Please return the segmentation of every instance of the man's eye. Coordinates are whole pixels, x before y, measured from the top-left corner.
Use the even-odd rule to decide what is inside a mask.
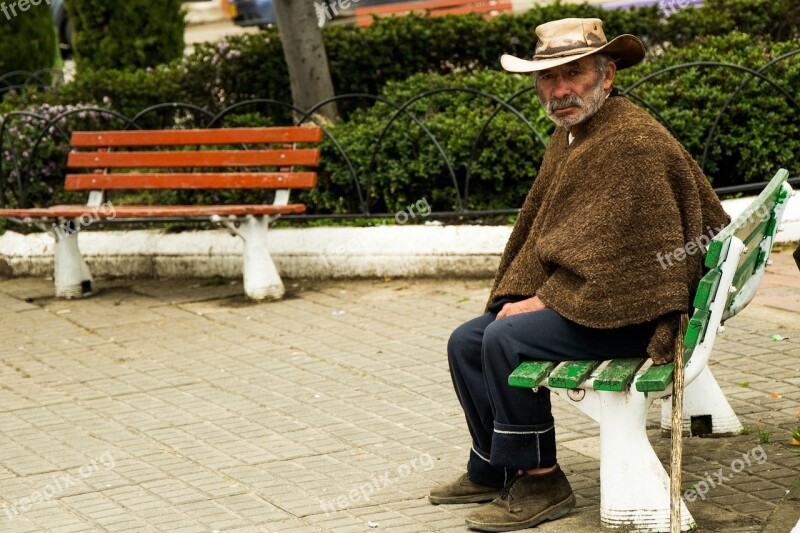
[[[551,74],[544,74],[540,75],[540,77],[541,80],[549,81],[553,79],[553,75]]]
[[[570,71],[569,72],[569,76],[575,78],[575,77],[579,77],[582,73],[582,71],[578,70],[572,70]]]

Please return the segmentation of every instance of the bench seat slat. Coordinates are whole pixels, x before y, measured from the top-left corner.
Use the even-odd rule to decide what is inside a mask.
[[[71,140],[72,147],[122,147],[208,145],[247,144],[272,144],[302,142],[319,142],[322,138],[322,129],[317,127],[275,127],[269,128],[200,129],[182,130],[166,130],[87,132],[73,132]]]
[[[610,391],[621,391],[626,390],[628,386],[635,376],[640,367],[647,361],[647,358],[627,358],[623,359],[616,359],[609,361],[608,365],[598,374],[594,381],[593,387],[595,390]]]
[[[549,374],[556,365],[552,362],[542,361],[526,361],[519,365],[509,377],[508,381],[509,385],[516,387],[529,388],[534,388],[539,386],[540,384]]]
[[[548,380],[548,386],[558,388],[564,388],[573,389],[578,387],[592,372],[598,366],[602,363],[602,361],[588,360],[572,361],[563,363],[555,372],[551,374]]]
[[[636,382],[636,390],[640,392],[659,392],[664,390],[671,384],[673,379],[674,366],[671,362],[663,365],[652,365],[640,376]],[[684,347],[684,360],[688,363],[694,350],[694,347]]]
[[[0,210],[0,217],[30,218],[34,219],[77,218],[85,215],[102,218],[161,218],[181,216],[195,216],[202,217],[216,215],[224,216],[231,215],[254,215],[299,214],[304,213],[306,208],[304,204],[272,205],[255,204],[251,205],[194,205],[190,206],[180,205],[143,205],[139,206],[117,205],[113,209],[99,209],[82,205],[62,205],[45,208],[19,209],[6,209]]]
[[[178,168],[257,166],[265,165],[274,166],[285,166],[300,165],[315,166],[319,163],[320,154],[318,149],[295,149],[291,150],[258,150],[172,151],[110,152],[71,152],[68,158],[68,168]]]
[[[273,173],[128,173],[106,174],[71,174],[66,177],[65,190],[152,189],[238,189],[257,188],[270,189],[293,188],[313,188],[316,183],[316,173],[312,172],[284,173],[277,172]]]
[[[636,390],[640,392],[649,392],[664,391],[672,382],[674,369],[674,365],[672,362],[662,365],[654,365],[642,374],[636,382]]]

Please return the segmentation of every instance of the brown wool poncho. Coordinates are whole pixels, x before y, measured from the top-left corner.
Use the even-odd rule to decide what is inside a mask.
[[[647,352],[657,365],[672,360],[679,317],[690,309],[690,300],[702,275],[702,252],[679,260],[672,258],[671,265],[662,258],[704,234],[711,235],[730,220],[696,162],[662,125],[644,111],[621,96],[612,96],[582,127],[570,146],[565,128],[556,129],[503,254],[488,303],[504,298],[538,296],[546,305],[568,319],[589,327],[607,329],[659,319]]]

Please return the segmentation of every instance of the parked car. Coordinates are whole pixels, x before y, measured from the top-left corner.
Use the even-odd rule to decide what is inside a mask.
[[[51,10],[52,18],[54,26],[57,32],[59,47],[62,51],[62,54],[68,55],[72,50],[72,24],[68,16],[65,6],[64,0],[51,0],[49,3]]]
[[[223,9],[227,8],[227,12],[235,24],[241,26],[255,26],[264,27],[276,24],[277,21],[274,6],[272,0],[223,0]]]

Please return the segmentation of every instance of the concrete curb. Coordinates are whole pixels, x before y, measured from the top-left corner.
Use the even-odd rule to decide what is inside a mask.
[[[511,231],[511,227],[425,225],[421,226],[386,226],[365,228],[333,227],[272,229],[269,235],[270,249],[279,272],[286,278],[318,278],[431,277],[490,277],[494,275],[500,256]],[[242,274],[242,241],[225,230],[215,229],[171,234],[161,230],[111,231],[84,231],[80,237],[80,247],[95,277],[154,277],[158,278],[213,277],[237,278]],[[0,273],[11,276],[51,277],[53,270],[53,237],[44,233],[24,235],[9,230],[0,237]],[[795,195],[788,205],[783,225],[784,231],[778,234],[778,242],[800,241],[800,195]],[[751,199],[743,198],[724,202],[727,211],[734,217],[750,204]]]

